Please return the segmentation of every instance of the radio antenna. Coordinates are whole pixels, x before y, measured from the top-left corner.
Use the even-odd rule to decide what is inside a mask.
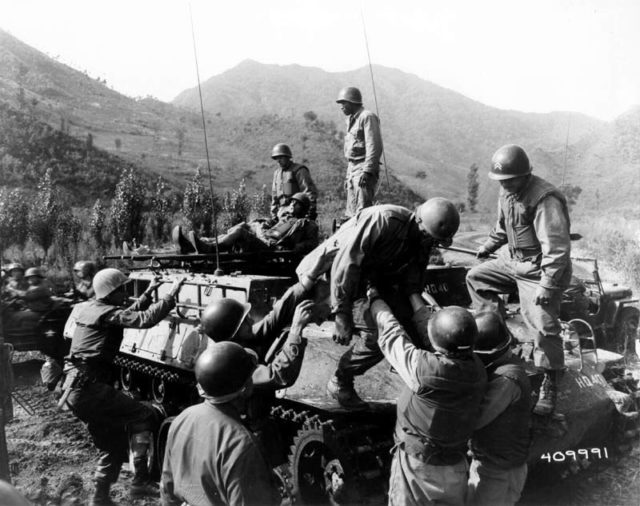
[[[370,53],[368,40],[365,21],[364,14],[364,10],[361,5],[361,17],[363,29],[365,44],[367,55],[373,92],[374,100],[376,110],[376,114],[380,120],[380,117],[377,96],[374,77]],[[384,168],[385,170],[385,175],[387,183],[387,189],[390,189],[390,185],[387,167],[387,164],[385,150],[383,149],[382,155]],[[382,128],[380,124],[380,132],[382,132]]]
[[[210,193],[210,197],[212,210],[215,247],[216,268],[214,274],[217,276],[223,275],[223,271],[220,267],[217,224],[217,214],[212,181],[212,173],[209,154],[205,116],[201,86],[196,43],[194,26],[191,5],[189,2],[189,12],[192,38],[195,64],[201,113],[204,138],[204,142],[207,164]]]

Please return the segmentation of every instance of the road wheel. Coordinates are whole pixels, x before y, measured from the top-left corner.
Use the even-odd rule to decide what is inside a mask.
[[[613,351],[628,356],[635,354],[636,348],[636,340],[638,337],[638,329],[640,318],[640,310],[634,307],[623,308],[617,320],[614,330]]]

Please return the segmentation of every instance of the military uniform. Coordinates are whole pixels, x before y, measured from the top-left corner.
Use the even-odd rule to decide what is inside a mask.
[[[466,493],[468,464],[466,458],[467,442],[472,433],[487,381],[485,370],[479,359],[471,353],[457,356],[444,355],[420,349],[411,343],[405,331],[384,301],[377,299],[372,302],[372,311],[379,329],[378,343],[385,357],[406,384],[397,399],[397,417],[394,435],[395,444],[391,469],[389,491],[389,504],[397,506],[438,504],[463,505]]]
[[[377,342],[378,329],[370,314],[368,301],[365,296],[368,281],[373,281],[386,300],[390,301],[394,311],[413,336],[412,313],[408,298],[411,293],[421,293],[426,282],[425,275],[432,244],[419,230],[414,214],[408,209],[393,205],[380,205],[363,209],[353,218],[343,224],[337,232],[303,259],[296,271],[299,278],[308,273],[315,263],[317,256],[334,246],[339,248],[331,269],[331,304],[333,313],[343,312],[352,314],[354,325],[360,335],[352,347],[341,357],[336,374],[337,378],[348,383],[356,376],[362,374],[382,360],[383,356]]]
[[[486,262],[472,268],[467,275],[467,287],[475,305],[490,303],[502,305],[502,301],[497,294],[518,292],[523,316],[529,327],[536,331],[534,357],[536,365],[551,370],[562,370],[564,363],[562,339],[559,335],[561,330],[558,318],[563,289],[568,286],[572,272],[570,253],[571,247],[569,233],[570,223],[567,205],[563,194],[549,183],[532,174],[528,183],[522,191],[516,195],[500,190],[497,222],[484,246],[485,252],[492,252],[508,243],[508,251],[500,255],[498,259]],[[535,305],[535,293],[539,285],[553,291],[548,305]]]
[[[212,404],[209,400],[187,408],[172,423],[169,431],[161,481],[161,496],[163,506],[178,506],[186,504],[192,506],[280,504],[271,476],[271,472],[251,432],[242,424],[238,410],[231,404]]]
[[[473,435],[470,445],[473,458],[470,469],[468,500],[468,504],[475,506],[514,505],[519,499],[526,480],[527,472],[527,459],[531,439],[530,432],[531,408],[531,386],[521,360],[515,357],[508,351],[492,363],[489,370],[489,382],[476,424],[476,430]]]
[[[132,435],[134,443],[153,429],[156,421],[156,414],[153,408],[130,397],[113,387],[116,371],[112,363],[122,341],[124,328],[150,328],[162,320],[175,305],[175,299],[169,296],[152,304],[149,295],[144,295],[128,308],[117,307],[95,299],[82,303],[76,312],[76,326],[67,363],[67,375],[63,389],[70,390],[66,402],[76,416],[86,424],[100,455],[95,475],[96,482],[113,483],[117,480],[122,463],[128,460],[128,433]]]
[[[371,112],[361,107],[357,111],[349,116],[346,120],[346,134],[344,140],[344,155],[348,162],[345,186],[347,191],[347,205],[345,215],[352,218],[359,210],[373,205],[374,198],[379,177],[380,161],[383,150],[383,146],[378,116]],[[370,175],[366,186],[360,188],[360,182],[363,172]]]
[[[310,205],[307,216],[314,221],[317,214],[316,208],[318,191],[307,167],[298,163],[290,162],[286,168],[279,167],[274,171],[272,186],[272,196],[270,209],[272,220],[277,222],[279,215],[279,210],[283,207],[288,206],[290,198],[296,193],[303,192],[309,197]]]

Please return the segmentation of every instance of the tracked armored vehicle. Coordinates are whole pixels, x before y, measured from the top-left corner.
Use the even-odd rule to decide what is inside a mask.
[[[283,450],[276,470],[284,497],[301,504],[385,504],[395,411],[395,400],[402,385],[401,380],[385,360],[356,381],[356,389],[369,404],[369,409],[361,412],[348,412],[325,396],[325,386],[345,348],[334,343],[331,338],[332,321],[319,326],[309,325],[303,333],[309,340],[300,377],[291,388],[279,391],[270,415]],[[121,367],[121,387],[135,396],[148,399],[162,406],[168,415],[159,432],[157,440],[160,456],[171,420],[183,409],[199,401],[195,388],[193,368],[197,355],[207,345],[207,338],[198,329],[200,315],[208,303],[221,296],[252,302],[252,318],[261,319],[293,281],[293,270],[298,260],[284,253],[270,255],[225,257],[220,260],[225,273],[212,274],[216,267],[211,257],[196,255],[153,257],[117,257],[131,262],[131,295],[136,298],[155,279],[163,280],[156,296],[166,293],[177,276],[187,276],[174,312],[153,329],[127,329],[116,362]],[[530,464],[570,464],[572,460],[595,458],[594,449],[612,456],[623,435],[633,437],[637,432],[636,380],[624,374],[622,356],[596,349],[593,331],[587,322],[577,320],[564,325],[568,367],[560,386],[557,415],[534,421]],[[468,305],[469,301],[464,282],[466,267],[430,267],[427,291],[440,305]],[[524,356],[532,343],[517,311],[511,310],[509,323]],[[531,364],[529,373],[536,392],[543,376]]]

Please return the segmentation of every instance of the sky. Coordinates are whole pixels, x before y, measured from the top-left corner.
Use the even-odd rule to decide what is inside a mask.
[[[197,85],[191,22],[192,18],[201,81],[228,70],[247,58],[270,64],[314,66],[334,73],[368,66],[367,41],[371,62],[411,73],[491,106],[528,112],[575,111],[609,121],[640,102],[640,0],[183,0],[0,0],[0,28],[64,63],[106,81],[111,88],[133,97],[153,96],[169,102],[182,91]]]

